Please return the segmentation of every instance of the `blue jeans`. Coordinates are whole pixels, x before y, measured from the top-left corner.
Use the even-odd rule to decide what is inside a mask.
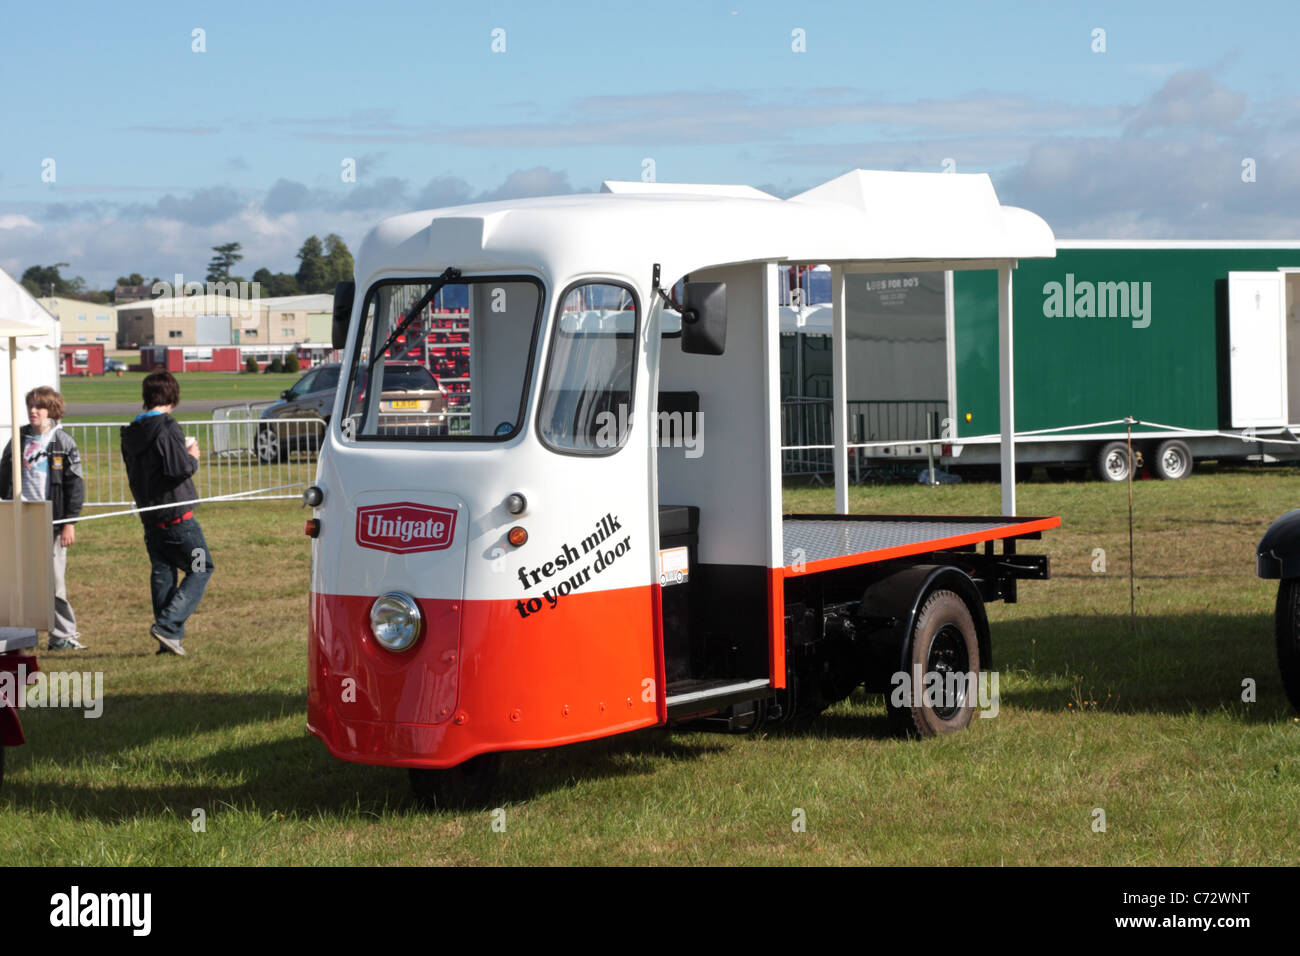
[[[194,517],[165,528],[151,525],[145,527],[145,542],[151,562],[151,588],[156,627],[170,638],[183,640],[186,620],[197,607],[206,587],[214,566],[199,523]],[[180,570],[186,572],[183,580],[178,579]]]

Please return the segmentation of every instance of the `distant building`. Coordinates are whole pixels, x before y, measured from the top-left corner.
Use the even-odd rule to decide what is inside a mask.
[[[243,357],[240,348],[234,346],[218,347],[184,347],[159,345],[142,347],[140,351],[140,367],[145,370],[166,369],[173,372],[206,371],[238,372],[242,370]]]
[[[58,319],[61,333],[61,344],[101,344],[107,348],[115,348],[118,336],[118,316],[114,306],[62,296],[47,296],[39,299],[40,304]]]
[[[282,358],[291,352],[297,353],[305,366],[334,358],[331,340],[333,297],[330,293],[243,300],[239,298],[209,295],[174,298],[166,297],[118,305],[118,347],[146,349],[178,347],[182,350],[187,369],[190,362],[217,361],[207,357],[212,347],[238,346],[243,361],[252,356],[261,367],[277,356]],[[161,353],[148,352],[141,362],[169,366],[174,360]]]
[[[135,348],[158,345],[197,346],[215,346],[239,344],[246,335],[260,342],[261,310],[254,301],[214,295],[184,297],[163,297],[116,306],[118,322],[117,344],[119,348]]]
[[[114,289],[113,296],[114,304],[118,305],[129,302],[147,300],[152,298],[152,285],[117,285]]]
[[[60,348],[61,375],[75,376],[103,375],[105,363],[105,348],[103,344],[88,344],[84,345],[62,344]]]

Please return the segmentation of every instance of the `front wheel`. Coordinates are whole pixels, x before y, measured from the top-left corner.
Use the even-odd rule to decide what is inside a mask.
[[[275,464],[285,461],[287,456],[285,446],[278,429],[273,426],[265,425],[259,428],[256,437],[256,454],[259,461],[263,464]]]
[[[1275,614],[1275,632],[1278,658],[1284,690],[1293,707],[1300,712],[1300,578],[1283,579],[1279,585]]]
[[[1096,461],[1096,473],[1100,480],[1115,483],[1128,481],[1131,465],[1127,443],[1118,441],[1114,441],[1106,444],[1101,450]]]
[[[949,590],[936,590],[929,595],[917,617],[907,658],[909,670],[901,684],[896,681],[886,697],[889,720],[896,731],[923,737],[932,737],[961,730],[971,722],[978,698],[977,683],[981,666],[978,635],[970,608],[958,594]]]

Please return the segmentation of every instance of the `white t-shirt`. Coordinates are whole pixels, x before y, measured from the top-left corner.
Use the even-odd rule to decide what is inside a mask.
[[[29,436],[24,443],[23,450],[22,485],[22,498],[28,501],[45,501],[47,492],[49,475],[49,458],[46,453],[58,426],[53,426],[45,432]]]

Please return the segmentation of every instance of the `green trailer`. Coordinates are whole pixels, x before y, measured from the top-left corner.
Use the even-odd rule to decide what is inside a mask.
[[[1089,469],[1104,480],[1123,481],[1130,469],[1123,419],[1132,418],[1136,462],[1161,478],[1183,478],[1199,459],[1292,460],[1300,454],[1300,242],[1059,241],[1057,257],[1022,262],[1013,273],[1014,416],[1018,472],[1043,464],[1056,476]],[[988,270],[846,277],[851,470],[888,459],[917,468],[930,455],[956,470],[997,469],[1000,460],[997,276]],[[820,469],[828,458],[830,398],[823,387],[829,360],[830,306],[783,307],[783,392],[788,473]]]
[[[1142,423],[1133,427],[1135,457],[1157,477],[1185,477],[1197,459],[1295,458],[1300,419],[1300,330],[1297,325],[1300,284],[1300,242],[1059,241],[1057,258],[1022,262],[1015,272],[1013,295],[1016,457],[1021,465],[1045,464],[1054,469],[1092,468],[1103,480],[1125,480],[1129,470],[1124,427],[1115,423],[1130,416]],[[986,272],[955,273],[951,298],[952,426],[954,464],[996,464],[999,397],[996,275]]]

